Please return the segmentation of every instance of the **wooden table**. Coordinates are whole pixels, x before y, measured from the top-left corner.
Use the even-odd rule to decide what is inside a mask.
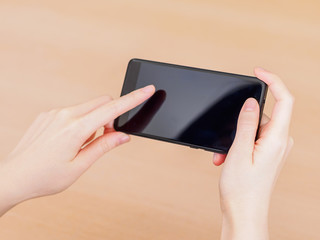
[[[0,141],[1,145],[0,159],[7,155],[39,112],[53,108],[82,102],[100,95],[109,94],[115,97],[119,96],[127,63],[130,58],[136,57],[230,72],[252,75],[254,66],[261,66],[280,75],[294,94],[296,101],[291,131],[295,141],[295,146],[280,177],[272,199],[270,218],[271,239],[320,240],[320,173],[319,123],[320,113],[320,24],[320,1],[227,1],[188,0],[84,1],[38,0],[22,1],[2,0],[0,4]],[[114,150],[100,160],[68,190],[59,195],[32,200],[17,206],[0,219],[0,239],[78,239],[128,239],[132,240],[139,239],[218,239],[220,234],[221,216],[219,204],[218,181],[221,168],[212,166],[212,153],[162,142],[133,137],[131,143]],[[265,111],[269,114],[274,101],[270,94]]]

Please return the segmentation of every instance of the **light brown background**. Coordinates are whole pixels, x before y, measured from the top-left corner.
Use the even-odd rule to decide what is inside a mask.
[[[135,57],[250,75],[254,66],[262,66],[280,75],[286,83],[296,98],[295,110],[291,129],[295,145],[276,187],[272,200],[270,218],[271,238],[276,239],[320,239],[320,173],[319,145],[320,89],[320,5],[319,1],[241,1],[177,0],[105,1],[101,0],[81,1],[12,1],[1,0],[0,5],[0,158],[6,157],[39,112],[53,108],[82,102],[101,95],[109,94],[115,97],[119,96],[128,60]],[[112,151],[100,160],[68,190],[59,195],[28,201],[16,207],[0,219],[0,239],[158,239],[218,239],[220,234],[221,218],[219,206],[218,181],[221,168],[212,166],[212,153],[171,144],[136,137],[132,137],[131,143]],[[270,112],[273,101],[269,94],[266,112]]]

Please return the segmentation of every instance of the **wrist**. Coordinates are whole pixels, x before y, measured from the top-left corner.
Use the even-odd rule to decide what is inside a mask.
[[[8,190],[7,186],[4,186],[8,183],[1,181],[3,180],[1,177],[0,192],[0,216],[1,216],[7,212],[10,209],[19,203],[19,202],[17,199],[14,195],[12,191]]]
[[[235,203],[221,204],[222,208],[222,227],[221,240],[243,240],[241,239],[249,240],[254,239],[265,240],[269,239],[268,232],[268,218],[269,206],[268,202],[261,202],[259,203],[241,204]]]
[[[0,216],[1,216],[14,206],[25,200],[21,195],[21,192],[19,193],[17,185],[13,179],[14,174],[6,167],[5,166],[4,161],[3,161],[1,162],[0,163]]]

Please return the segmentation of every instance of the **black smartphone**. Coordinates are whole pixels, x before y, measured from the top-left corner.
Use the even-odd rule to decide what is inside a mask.
[[[141,87],[151,84],[155,85],[156,90],[155,94],[144,103],[118,117],[114,123],[114,127],[117,131],[121,131],[126,133],[145,137],[189,146],[193,148],[199,148],[210,151],[222,153],[227,153],[235,137],[238,116],[244,102],[251,97],[256,99],[260,106],[260,120],[262,114],[267,91],[267,85],[263,82],[255,77],[241,75],[183,66],[140,59],[131,59],[128,65],[122,91],[121,96]]]

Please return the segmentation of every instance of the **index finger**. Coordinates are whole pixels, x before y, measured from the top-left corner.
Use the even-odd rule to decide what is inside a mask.
[[[147,87],[141,88],[112,101],[105,104],[83,116],[80,120],[83,124],[80,125],[85,126],[85,129],[83,129],[84,137],[91,135],[95,131],[101,127],[105,125],[119,116],[142,103],[147,99],[152,96],[155,91],[155,87],[152,85],[148,85]]]
[[[285,85],[280,78],[276,75],[265,70],[261,68],[255,68],[255,75],[261,80],[265,82],[268,86],[270,90],[276,101],[272,114],[270,122],[271,126],[270,132],[276,136],[287,136],[288,134],[291,117],[292,113],[293,105],[294,100],[293,97]]]

